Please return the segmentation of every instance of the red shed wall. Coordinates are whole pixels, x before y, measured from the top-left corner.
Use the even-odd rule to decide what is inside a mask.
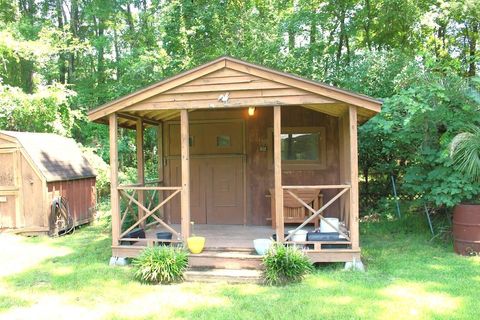
[[[49,196],[49,200],[53,199],[53,194],[51,193],[55,190],[55,194],[66,198],[69,205],[70,211],[74,218],[75,224],[78,225],[89,222],[92,219],[96,202],[95,178],[86,178],[88,179],[83,179],[64,181],[50,182],[47,184]]]

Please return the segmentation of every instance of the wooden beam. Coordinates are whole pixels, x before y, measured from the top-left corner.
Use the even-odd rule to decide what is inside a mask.
[[[144,147],[143,149],[144,141],[144,128],[142,119],[138,118],[136,121],[136,148],[137,170],[137,183],[143,185],[144,185],[145,181],[144,158]],[[145,205],[145,195],[143,190],[138,190],[138,201],[143,205]],[[138,218],[139,220],[143,217],[144,213],[142,209],[138,206]],[[145,223],[141,223],[141,227],[144,228]]]
[[[281,106],[275,106],[274,109],[274,164],[274,177],[275,199],[275,210],[276,232],[277,242],[283,242],[284,238],[284,225],[283,204],[284,206],[283,198],[282,179],[281,156]]]
[[[180,122],[181,130],[181,174],[182,178],[181,181],[182,185],[181,200],[181,233],[183,238],[185,242],[190,235],[190,173],[189,150],[189,127],[188,110],[182,110],[180,115],[181,117],[181,124]]]
[[[118,117],[131,121],[137,122],[139,120],[143,121],[143,123],[154,126],[158,125],[158,121],[153,120],[148,118],[146,118],[143,116],[139,116],[131,114],[123,113],[118,113]]]
[[[357,132],[357,107],[353,106],[349,106],[348,118],[349,122],[349,131],[350,149],[349,153],[350,159],[350,182],[351,186],[350,193],[350,228],[352,245],[352,249],[359,249],[359,206],[358,199],[359,195],[358,190],[358,155]]]
[[[301,105],[324,104],[328,104],[332,102],[332,100],[312,94],[304,94],[306,95],[290,96],[256,97],[252,98],[235,98],[229,99],[227,103],[220,102],[216,99],[207,100],[189,101],[162,102],[140,103],[125,108],[124,111],[137,111],[158,110],[181,109],[215,109],[242,107],[254,106],[261,107],[266,107],[286,105]]]
[[[120,227],[120,215],[119,194],[117,189],[118,183],[118,122],[117,115],[113,113],[109,115],[109,127],[110,161],[110,171],[111,193],[111,210],[112,232],[112,246],[117,246],[119,243]]]

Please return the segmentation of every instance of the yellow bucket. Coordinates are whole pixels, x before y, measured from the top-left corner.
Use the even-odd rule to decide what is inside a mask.
[[[205,237],[202,237],[196,236],[194,237],[189,237],[187,240],[187,246],[191,253],[196,254],[201,253],[203,250],[205,243]]]

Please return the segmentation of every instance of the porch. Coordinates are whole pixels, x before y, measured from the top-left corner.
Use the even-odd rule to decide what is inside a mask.
[[[304,228],[317,219],[333,228],[347,247],[338,248],[337,243],[330,241],[327,247],[320,241],[299,243],[314,262],[351,261],[360,258],[358,223],[358,206],[357,125],[380,111],[380,102],[332,87],[230,58],[224,57],[93,110],[88,114],[91,120],[108,124],[110,128],[111,195],[112,213],[112,252],[115,257],[134,257],[146,245],[150,246],[160,241],[153,236],[160,229],[173,233],[173,243],[184,243],[191,234],[191,221],[195,222],[195,234],[207,237],[207,247],[250,249],[254,238],[268,238],[275,232],[278,242],[289,244],[291,240],[284,232],[292,227],[285,224],[288,207],[284,197],[297,204],[304,214],[293,228],[297,230]],[[136,130],[137,184],[124,186],[118,184],[118,127],[123,127]],[[158,180],[149,183],[145,181],[143,140],[145,127],[157,127],[158,163]],[[306,201],[300,194],[306,190],[312,190],[322,195],[322,204]],[[129,238],[129,233],[136,228],[147,230],[145,239]],[[325,217],[335,217],[344,225],[345,230],[330,224]],[[274,195],[271,202],[266,197],[268,193]],[[273,222],[274,229],[264,226]]]
[[[220,225],[195,225],[195,234],[206,238],[205,252],[215,252],[226,253],[241,252],[247,254],[254,254],[253,240],[261,238],[271,238],[276,230],[269,226]],[[291,245],[302,246],[305,253],[310,257],[313,262],[340,262],[356,260],[360,260],[360,250],[355,250],[351,248],[351,241],[344,240],[342,241],[311,241],[299,242],[285,241],[285,243]],[[112,247],[114,256],[121,257],[134,257],[147,246],[154,246],[171,241],[156,238],[156,232],[169,232],[170,229],[159,227],[152,227],[146,230],[146,239],[129,238],[125,238],[121,240],[122,245]],[[286,233],[291,230],[295,230],[298,226],[294,225],[288,225],[284,227]],[[182,225],[175,224],[169,226],[180,233]],[[314,231],[314,226],[305,226],[302,230]],[[182,244],[181,241],[172,240],[172,243]],[[329,248],[322,248],[326,245]]]

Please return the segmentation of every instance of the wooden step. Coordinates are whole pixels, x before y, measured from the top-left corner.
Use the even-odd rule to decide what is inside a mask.
[[[253,269],[262,270],[262,257],[252,253],[249,251],[237,251],[215,250],[206,250],[199,254],[189,254],[189,267],[196,267],[213,268],[224,269]]]
[[[216,282],[239,283],[255,283],[259,284],[262,283],[262,273],[260,270],[242,269],[205,269],[193,268],[185,272],[184,276],[186,281],[193,282]]]

